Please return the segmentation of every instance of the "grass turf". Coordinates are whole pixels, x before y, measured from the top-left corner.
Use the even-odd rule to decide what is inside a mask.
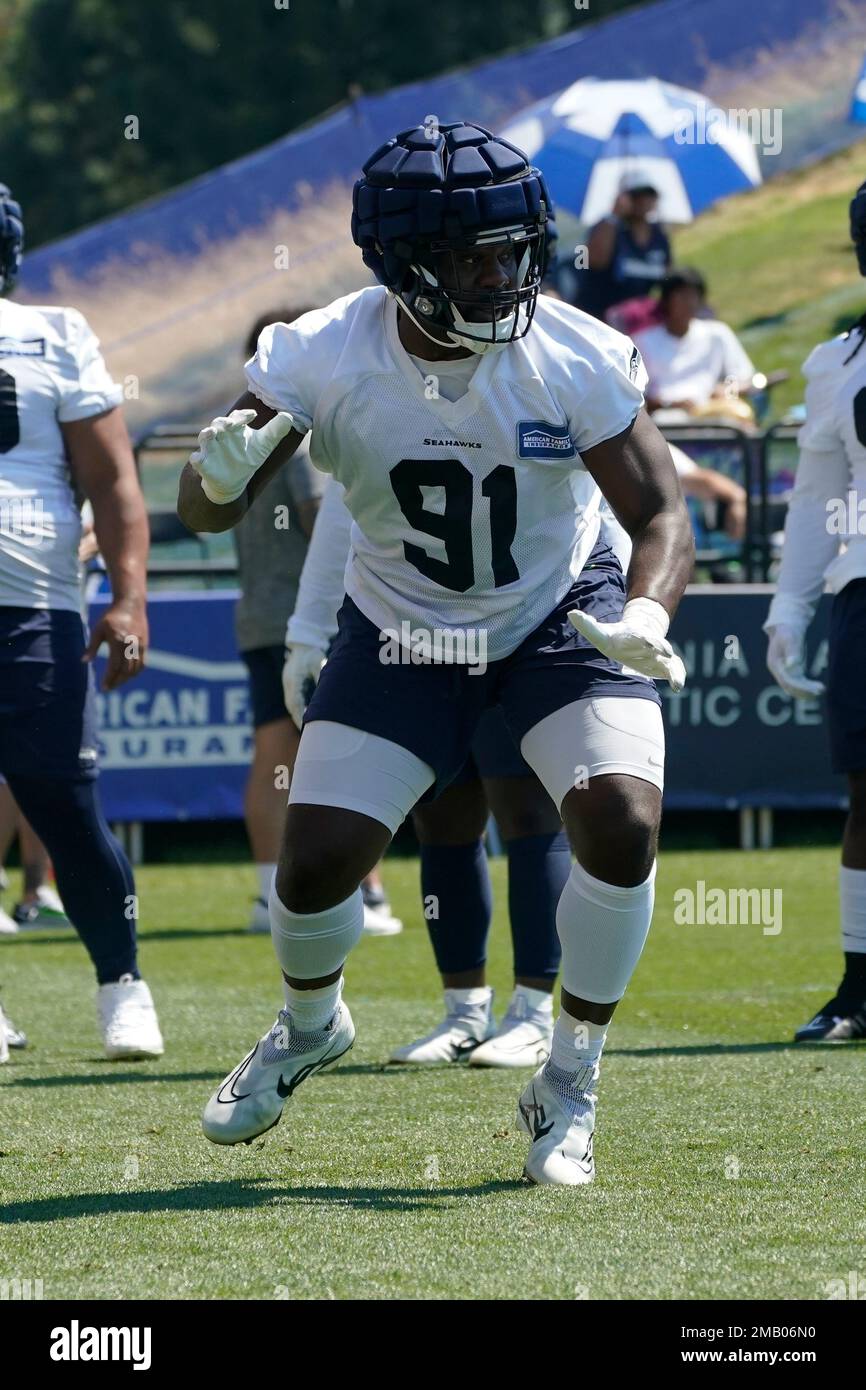
[[[45,1298],[603,1298],[821,1298],[827,1281],[866,1269],[866,1174],[862,1137],[865,1050],[862,1046],[793,1048],[791,1030],[828,996],[839,974],[834,850],[800,849],[775,852],[693,852],[662,855],[654,930],[633,984],[612,1028],[602,1077],[596,1185],[575,1191],[527,1188],[520,1180],[526,1143],[515,1127],[514,1104],[527,1073],[459,1070],[382,1071],[389,1049],[437,1022],[440,1002],[417,898],[417,862],[392,860],[387,875],[395,910],[408,922],[401,938],[364,940],[351,960],[347,993],[359,1038],[347,1061],[301,1088],[276,1130],[250,1147],[216,1150],[199,1134],[198,1113],[210,1090],[272,1021],[280,995],[269,939],[242,934],[253,881],[248,868],[203,865],[141,868],[142,964],[160,1009],[168,1050],[159,1064],[111,1064],[100,1058],[88,961],[70,933],[57,932],[0,943],[0,978],[7,1010],[30,1034],[32,1046],[0,1070],[0,1278],[42,1279]],[[757,926],[676,926],[673,893],[701,879],[714,886],[783,888],[783,930],[773,937]],[[503,861],[496,861],[491,973],[501,1004],[510,989]]]

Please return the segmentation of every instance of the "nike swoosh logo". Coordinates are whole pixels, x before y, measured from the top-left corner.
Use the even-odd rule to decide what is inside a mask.
[[[338,1060],[351,1048],[352,1042],[341,1052],[327,1054],[320,1059],[300,1069],[290,1081],[286,1082],[281,1074],[277,1083],[277,1093],[284,1100],[290,1097],[301,1082],[311,1075]]]
[[[591,1175],[593,1167],[593,1139],[590,1135],[585,1153],[582,1159],[568,1159],[589,1177]],[[561,1150],[562,1156],[568,1158],[564,1151],[565,1150]]]
[[[255,1048],[245,1057],[235,1070],[225,1081],[217,1094],[218,1103],[230,1104],[248,1098],[249,1093],[242,1095],[236,1093],[235,1085],[256,1054],[258,1047],[258,1042]],[[224,1098],[223,1093],[228,1088],[228,1095]]]
[[[300,1069],[287,1084],[281,1074],[277,1083],[277,1093],[283,1099],[289,1098],[300,1083],[319,1068],[324,1063],[316,1062]]]

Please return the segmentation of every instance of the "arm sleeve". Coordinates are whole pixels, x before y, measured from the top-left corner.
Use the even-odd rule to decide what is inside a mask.
[[[99,342],[83,316],[77,310],[67,309],[66,314],[66,336],[57,361],[57,383],[59,394],[57,417],[61,423],[69,423],[103,413],[119,405],[123,398],[122,388],[112,380],[100,351]]]
[[[301,576],[296,604],[287,626],[286,644],[304,643],[326,650],[337,629],[337,614],[344,595],[344,577],[350,546],[351,516],[345,504],[343,487],[330,477],[326,484],[322,504],[317,515]]]
[[[607,349],[608,364],[594,381],[578,403],[571,420],[571,432],[578,452],[582,453],[592,447],[623,432],[634,420],[644,401],[644,392],[647,382],[647,374],[639,350],[630,339],[617,333],[615,343]]]
[[[780,624],[808,625],[824,587],[825,570],[839,550],[839,538],[828,529],[827,500],[833,497],[844,497],[848,486],[849,466],[843,442],[835,426],[833,380],[825,374],[809,379],[809,360],[803,369],[807,377],[806,400],[807,421],[799,435],[800,454],[792,497],[785,525],[785,537],[777,588],[764,626],[765,630]]]

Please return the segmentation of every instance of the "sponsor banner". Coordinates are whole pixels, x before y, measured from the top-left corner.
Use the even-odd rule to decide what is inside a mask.
[[[210,593],[158,593],[149,599],[150,647],[144,672],[115,691],[98,693],[100,744],[100,787],[105,813],[110,820],[241,819],[243,792],[253,744],[246,668],[237,651],[234,635],[235,590],[221,590]],[[91,624],[107,604],[102,595],[90,604]],[[101,677],[104,661],[97,662],[97,680]]]
[[[718,809],[766,805],[777,808],[835,807],[846,803],[846,779],[831,773],[829,745],[821,702],[793,700],[779,688],[766,668],[767,639],[762,629],[774,587],[769,585],[728,586],[695,586],[684,596],[669,635],[686,663],[688,678],[684,690],[676,696],[665,681],[660,683],[667,738],[665,805],[671,808]],[[823,598],[807,639],[807,673],[815,679],[826,680],[830,598]]]
[[[794,702],[778,688],[765,667],[766,639],[761,630],[772,590],[770,586],[717,586],[695,587],[684,598],[670,634],[690,673],[684,692],[675,696],[666,683],[660,683],[667,734],[666,805],[673,809],[734,809],[746,805],[785,807],[832,807],[845,804],[845,779],[831,773],[823,710],[818,702]],[[241,819],[244,785],[253,750],[246,667],[235,648],[233,616],[236,591],[222,590],[209,593],[155,595],[149,602],[151,647],[143,676],[113,692],[99,694],[101,790],[107,816],[112,820]],[[809,636],[807,670],[817,680],[826,676],[829,599],[824,597]],[[104,596],[91,605],[91,622],[106,603]]]

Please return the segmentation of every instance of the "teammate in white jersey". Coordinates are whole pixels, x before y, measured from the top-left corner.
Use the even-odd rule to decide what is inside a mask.
[[[780,686],[795,699],[817,699],[825,688],[806,672],[805,635],[825,586],[833,593],[826,691],[826,706],[833,770],[847,775],[850,803],[843,839],[839,883],[844,973],[835,995],[794,1035],[797,1041],[841,1042],[866,1037],[866,352],[861,352],[866,336],[866,314],[847,332],[816,347],[803,365],[806,382],[806,422],[799,434],[799,462],[785,529],[783,554],[776,592],[764,626],[769,635],[768,667]],[[860,186],[850,206],[850,229],[861,275],[866,275],[866,183]]]
[[[631,342],[577,310],[538,294],[548,191],[521,151],[474,125],[428,126],[402,132],[374,153],[354,191],[353,236],[381,284],[262,335],[237,410],[205,430],[180,482],[179,514],[196,530],[227,530],[308,429],[313,460],[341,483],[354,523],[339,634],[308,709],[292,784],[284,841],[270,904],[272,935],[285,982],[285,1007],[273,1027],[221,1085],[204,1110],[204,1130],[215,1143],[247,1142],[278,1122],[284,1103],[301,1081],[351,1048],[355,1029],[341,996],[343,964],[363,929],[360,881],[418,799],[456,775],[484,709],[500,704],[514,738],[561,813],[577,856],[556,919],[563,951],[562,1002],[549,1060],[519,1097],[519,1121],[532,1140],[525,1172],[535,1182],[574,1185],[592,1181],[596,1082],[607,1025],[636,965],[650,925],[665,746],[656,677],[682,688],[686,671],[664,636],[693,566],[690,522],[666,444],[642,408],[643,367]],[[595,551],[602,491],[634,541],[627,582],[610,550]],[[412,358],[431,364],[465,361],[469,389],[454,403],[433,390]]]
[[[137,968],[134,881],[127,858],[106,825],[97,794],[97,739],[90,663],[103,642],[109,646],[104,688],[116,688],[141,670],[147,639],[145,596],[148,533],[145,507],[120,406],[122,392],[108,374],[96,339],[81,314],[72,308],[21,306],[0,297],[0,768],[20,809],[49,852],[66,911],[88,951],[96,971],[98,1012],[106,1054],[113,1058],[159,1056],[164,1049],[150,992]],[[92,502],[96,533],[112,585],[112,601],[87,640],[81,614],[78,553],[81,526],[79,492]],[[0,294],[8,294],[19,268],[24,237],[20,209],[5,187],[0,185]]]

